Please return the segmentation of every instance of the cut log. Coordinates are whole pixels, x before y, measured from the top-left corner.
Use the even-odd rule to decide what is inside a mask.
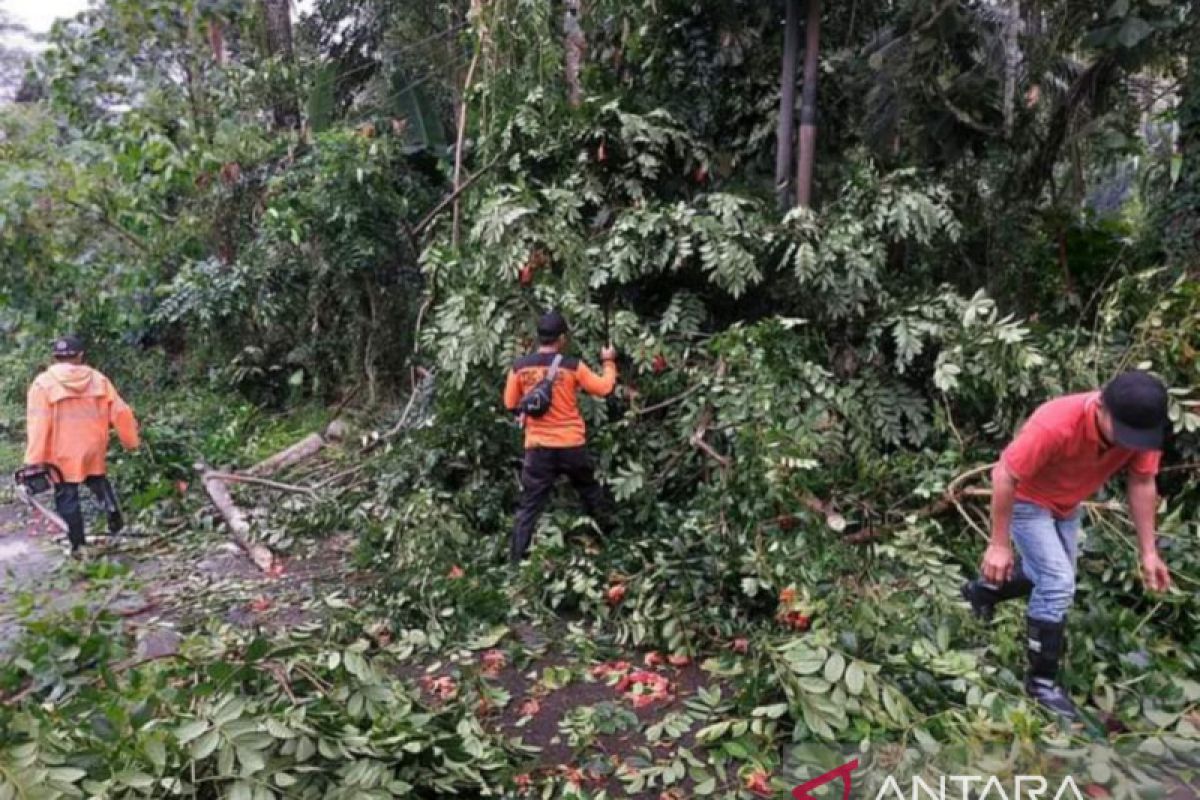
[[[347,434],[347,424],[340,420],[335,420],[328,425],[323,433],[313,433],[298,442],[258,463],[241,473],[249,476],[264,477],[275,474],[312,457],[318,453],[330,442],[340,441]]]
[[[251,526],[243,511],[236,505],[224,481],[215,473],[207,469],[202,465],[197,465],[201,472],[201,481],[210,498],[224,519],[229,529],[231,539],[263,572],[270,572],[275,562],[275,557],[269,548],[251,540]]]

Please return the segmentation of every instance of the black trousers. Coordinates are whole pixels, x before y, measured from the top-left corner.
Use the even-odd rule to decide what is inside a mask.
[[[80,483],[57,483],[55,487],[55,505],[58,513],[68,525],[68,538],[73,549],[77,549],[85,544],[85,531],[79,491]],[[123,521],[116,493],[105,475],[86,477],[84,484],[107,513],[109,532],[114,535],[122,529]]]
[[[611,505],[603,486],[596,480],[592,460],[584,447],[570,448],[535,448],[526,450],[521,477],[522,490],[511,540],[510,555],[513,562],[518,562],[526,557],[539,518],[549,500],[557,480],[565,475],[578,494],[587,512],[605,532],[612,528]]]

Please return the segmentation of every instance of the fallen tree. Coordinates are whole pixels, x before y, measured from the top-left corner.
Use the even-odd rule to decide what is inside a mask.
[[[267,476],[273,475],[316,456],[329,444],[343,440],[347,431],[347,423],[335,419],[321,432],[311,434],[241,473],[230,473],[211,469],[201,462],[196,465],[206,492],[228,527],[231,539],[264,573],[278,569],[278,559],[268,547],[253,540],[252,527],[246,512],[234,501],[228,483],[246,483],[266,486],[273,489],[303,493],[315,498],[315,491],[311,488],[267,480]]]

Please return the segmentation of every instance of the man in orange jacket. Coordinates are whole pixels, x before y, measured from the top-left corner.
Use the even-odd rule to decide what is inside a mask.
[[[27,446],[25,461],[26,465],[51,464],[61,472],[61,478],[55,475],[55,508],[67,524],[72,553],[78,555],[85,542],[85,532],[79,494],[79,484],[84,483],[107,512],[109,532],[114,535],[123,528],[123,520],[115,493],[106,476],[106,461],[110,426],[115,429],[123,446],[131,451],[139,446],[138,426],[132,411],[104,374],[83,364],[83,344],[77,336],[65,336],[55,341],[53,348],[54,364],[38,376],[29,389],[27,401]]]
[[[608,346],[601,351],[602,375],[597,375],[579,359],[561,355],[566,346],[568,329],[565,319],[557,312],[549,312],[539,319],[537,329],[540,346],[538,351],[518,359],[508,375],[504,395],[505,407],[515,412],[523,399],[546,377],[557,358],[558,370],[552,389],[550,406],[542,417],[523,417],[525,432],[525,455],[521,477],[522,491],[511,541],[510,557],[515,564],[527,555],[535,527],[559,477],[565,475],[580,496],[589,515],[604,529],[611,526],[609,503],[603,486],[596,480],[591,459],[585,448],[586,428],[578,407],[576,395],[579,389],[595,396],[606,396],[613,390],[617,376],[615,348]]]

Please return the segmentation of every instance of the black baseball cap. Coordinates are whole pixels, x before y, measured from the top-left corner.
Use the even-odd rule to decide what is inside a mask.
[[[1168,393],[1162,382],[1148,373],[1141,371],[1129,371],[1119,375],[1107,384],[1102,391],[1102,402],[1112,418],[1115,440],[1120,446],[1136,450],[1158,450],[1162,448],[1169,423],[1168,412]]]
[[[84,346],[81,338],[74,335],[66,335],[55,340],[53,344],[53,355],[57,358],[69,358],[77,356],[84,352]]]
[[[557,311],[549,311],[541,316],[537,323],[537,331],[539,338],[552,340],[569,332],[569,328],[566,321],[562,314]]]

